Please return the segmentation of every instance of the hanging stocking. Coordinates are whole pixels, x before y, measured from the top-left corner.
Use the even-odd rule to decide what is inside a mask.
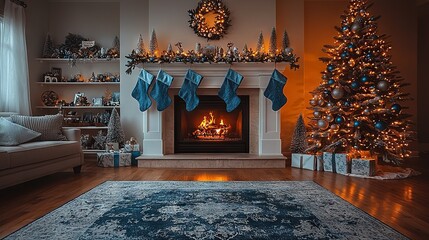
[[[192,111],[197,107],[199,103],[199,99],[196,93],[198,87],[203,77],[197,73],[190,69],[189,69],[186,74],[185,78],[178,95],[186,102],[186,110],[188,111]]]
[[[132,97],[136,99],[139,103],[139,107],[140,111],[144,112],[145,111],[150,107],[152,103],[150,98],[148,95],[148,90],[152,81],[154,77],[153,75],[146,71],[147,70],[142,69],[138,77],[136,85],[133,90],[131,94]]]
[[[159,71],[156,78],[157,80],[153,88],[152,89],[150,94],[152,98],[156,101],[157,105],[157,109],[158,111],[162,111],[168,107],[171,103],[172,101],[168,94],[168,89],[173,81],[173,77],[168,74],[164,71],[163,70],[159,70]]]
[[[285,76],[276,69],[273,72],[268,85],[265,91],[264,92],[264,96],[271,100],[272,102],[272,110],[277,111],[285,104],[286,104],[287,100],[286,96],[283,93],[283,89],[286,83],[287,79]]]
[[[243,78],[244,77],[237,72],[231,69],[229,69],[225,77],[225,79],[218,93],[218,95],[221,99],[225,101],[226,105],[226,108],[227,112],[231,112],[239,105],[241,101],[239,97],[237,96],[236,91],[239,86],[240,85]]]

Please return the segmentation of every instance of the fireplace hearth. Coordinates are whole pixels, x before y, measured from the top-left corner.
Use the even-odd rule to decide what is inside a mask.
[[[200,102],[197,108],[190,112],[187,112],[185,102],[179,97],[175,95],[174,102],[174,153],[249,153],[249,96],[240,96],[241,102],[237,109],[229,113],[226,110],[224,101],[217,96],[207,95],[203,96],[199,96]]]

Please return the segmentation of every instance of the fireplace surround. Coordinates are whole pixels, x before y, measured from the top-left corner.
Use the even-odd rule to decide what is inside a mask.
[[[173,99],[178,93],[182,85],[187,70],[190,69],[202,75],[203,79],[197,90],[197,96],[217,96],[219,90],[224,80],[228,69],[231,68],[245,77],[236,91],[239,96],[249,96],[249,144],[248,153],[228,153],[222,154],[214,153],[210,154],[202,153],[175,153],[174,116],[174,112],[175,106],[174,101],[168,108],[163,111],[157,111],[155,101],[147,111],[143,112],[143,148],[142,155],[138,158],[140,166],[144,167],[152,164],[148,164],[149,160],[161,160],[162,165],[167,162],[162,160],[173,159],[177,158],[182,159],[229,159],[229,160],[237,158],[243,159],[256,160],[268,167],[267,163],[261,160],[272,159],[282,159],[284,162],[275,166],[285,165],[285,158],[282,154],[281,150],[280,127],[280,112],[271,110],[272,102],[263,95],[268,84],[272,73],[275,68],[281,71],[285,68],[286,63],[235,63],[231,65],[223,63],[211,64],[206,63],[202,64],[194,64],[172,63],[168,64],[144,64],[143,68],[149,72],[156,76],[159,69],[163,70],[175,78],[174,79],[169,89],[169,96]],[[241,164],[240,167],[246,167],[246,165]]]

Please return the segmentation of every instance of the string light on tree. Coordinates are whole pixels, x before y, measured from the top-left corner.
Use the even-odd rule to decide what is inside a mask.
[[[368,11],[370,6],[366,0],[350,0],[348,8],[341,17],[341,25],[336,27],[337,35],[333,45],[325,45],[323,50],[329,56],[320,58],[326,64],[326,68],[322,73],[321,85],[311,92],[313,97],[310,101],[310,108],[314,113],[312,118],[311,129],[307,139],[310,144],[308,151],[328,151],[353,153],[357,151],[369,151],[382,157],[385,162],[399,164],[409,155],[408,144],[412,139],[411,122],[406,119],[410,116],[403,112],[402,101],[409,100],[409,94],[403,92],[404,83],[402,78],[397,75],[398,71],[391,61],[390,51],[391,47],[385,40],[385,36],[377,33],[377,21],[379,17],[372,16]]]

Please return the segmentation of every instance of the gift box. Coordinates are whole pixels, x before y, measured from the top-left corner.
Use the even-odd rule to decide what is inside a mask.
[[[335,165],[336,173],[343,174],[347,174],[351,172],[351,160],[348,156],[347,154],[340,153],[336,153],[338,154],[335,154]]]
[[[291,166],[292,167],[298,168],[302,168],[302,160],[301,155],[303,154],[296,153],[292,153]]]
[[[125,152],[127,152],[140,151],[139,146],[139,144],[125,144],[124,147]]]
[[[140,151],[134,151],[130,152],[131,154],[131,166],[137,166],[138,164],[137,160],[136,158],[140,156]]]
[[[351,168],[351,172],[352,174],[368,176],[374,176],[376,173],[376,160],[374,159],[354,159],[356,158],[352,159]]]
[[[97,153],[97,158],[98,166],[103,167],[111,167],[130,166],[131,164],[131,153],[110,152],[106,152],[102,153]]]
[[[321,154],[317,154],[315,155],[316,161],[316,170],[319,171],[324,171],[324,166],[323,155]]]
[[[335,173],[336,171],[335,157],[335,153],[325,152],[323,152],[323,170],[327,172],[331,172]]]

